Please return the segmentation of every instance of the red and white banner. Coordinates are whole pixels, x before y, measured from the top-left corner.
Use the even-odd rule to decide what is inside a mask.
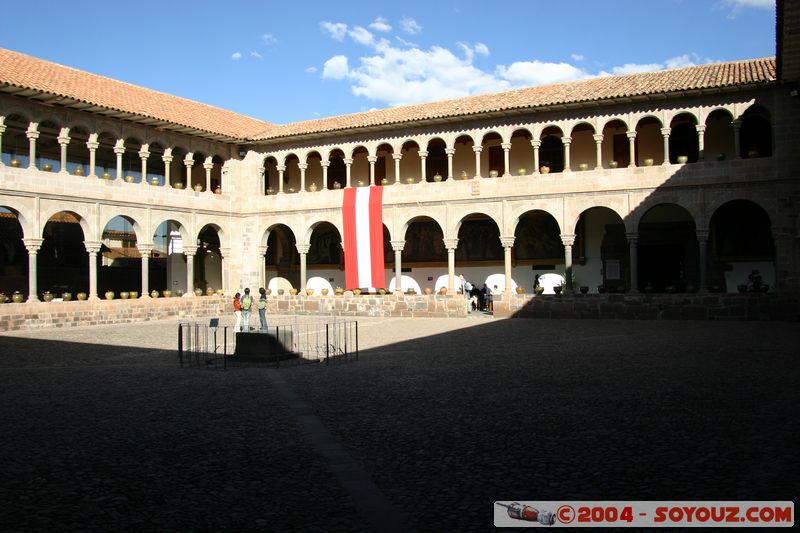
[[[343,210],[345,268],[345,289],[366,288],[385,288],[384,256],[383,250],[382,193],[382,186],[345,188],[344,193]]]

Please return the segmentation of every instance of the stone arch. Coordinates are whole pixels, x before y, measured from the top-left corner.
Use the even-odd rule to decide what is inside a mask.
[[[287,225],[283,223],[276,223],[271,225],[265,230],[264,237],[266,252],[264,257],[266,280],[268,284],[271,277],[285,278],[295,287],[300,287],[300,258],[296,247],[297,243],[296,233]]]
[[[697,218],[687,209],[676,203],[652,200],[647,208],[643,208],[636,227],[638,236],[637,253],[638,273],[637,277],[639,286],[646,292],[685,292],[689,286],[698,287],[701,279],[699,268],[699,249],[697,237]]]
[[[466,179],[476,175],[475,160],[473,149],[476,145],[475,138],[472,133],[465,132],[455,136],[452,146],[454,150],[453,163],[453,176],[457,179]]]
[[[84,218],[72,209],[57,209],[45,217],[41,237],[43,241],[37,255],[37,284],[39,291],[49,291],[54,293],[87,291],[89,286],[88,272],[89,258],[84,242],[94,241],[94,232],[89,231],[89,227]]]
[[[558,125],[550,125],[545,127],[541,130],[539,138],[541,142],[539,149],[540,159],[540,166],[549,168],[549,171],[556,173],[562,172],[565,168],[564,163],[564,146],[562,140],[564,136],[563,131]]]
[[[53,202],[53,205],[43,206],[40,213],[39,227],[43,228],[51,218],[59,213],[68,213],[76,218],[86,240],[94,240],[97,233],[90,222],[90,218],[82,213],[80,209],[88,209],[88,206],[78,205],[70,205],[67,209],[62,205],[58,205]]]
[[[57,172],[61,170],[61,163],[60,156],[61,148],[58,139],[60,136],[63,124],[49,117],[39,123],[37,129],[39,132],[39,136],[36,140],[36,160],[35,165],[39,170],[49,172]]]
[[[28,272],[28,253],[24,244],[26,229],[20,213],[17,209],[7,205],[0,205],[0,291],[9,297],[15,291],[23,292],[29,285],[27,280]],[[4,303],[0,297],[0,304]]]
[[[143,142],[138,137],[130,136],[124,139],[124,146],[125,150],[122,159],[122,170],[125,181],[140,183],[147,178],[141,174],[141,158],[139,154],[143,146]]]
[[[406,220],[400,234],[405,242],[400,261],[405,264],[438,262],[447,261],[447,252],[444,244],[445,230],[438,220],[426,214],[419,214]]]
[[[628,167],[630,162],[630,144],[627,134],[630,128],[626,121],[621,118],[616,117],[605,120],[599,130],[603,136],[601,151],[602,159],[601,163],[604,168]]]
[[[153,184],[153,180],[156,179],[158,185],[165,185],[166,169],[166,164],[163,158],[165,154],[165,150],[164,145],[157,141],[153,141],[148,146],[148,150],[149,154],[147,158],[147,176],[143,177],[150,183]]]
[[[625,130],[629,130],[630,127],[626,119],[620,116],[607,116],[603,117],[599,120],[597,130],[602,132],[612,123],[620,122],[624,126]]]
[[[594,138],[596,131],[594,124],[586,120],[581,120],[574,123],[571,128],[569,134],[571,139],[570,146],[570,168],[573,170],[586,170],[595,168],[597,165],[597,158],[596,145]]]
[[[117,174],[116,155],[114,149],[119,138],[116,134],[108,130],[102,130],[97,136],[98,147],[95,154],[95,171],[97,176],[106,179],[114,179],[118,177]]]
[[[6,131],[3,133],[2,154],[2,158],[4,165],[12,167],[27,168],[29,164],[29,143],[26,132],[31,122],[29,116],[24,113],[16,111],[6,116],[3,123],[6,127]]]
[[[765,106],[756,104],[751,106],[746,109],[739,119],[741,122],[740,133],[740,151],[739,156],[743,158],[771,157],[774,145],[773,134],[773,130],[769,111]]]
[[[597,292],[601,286],[610,292],[622,292],[631,286],[630,259],[630,250],[624,218],[620,212],[611,205],[591,205],[582,210],[574,221],[571,231],[575,236],[572,248],[572,264],[573,288],[587,287],[586,291]]]
[[[664,158],[663,137],[661,130],[664,127],[661,118],[652,113],[648,113],[641,116],[636,123],[635,158],[637,166],[647,166],[648,163],[657,165],[663,163]]]
[[[503,250],[500,240],[502,236],[501,225],[495,218],[485,212],[470,210],[470,212],[461,216],[456,225],[454,234],[458,239],[458,245],[456,249],[456,262],[462,262],[466,261],[471,262],[496,263],[503,260]]]
[[[733,158],[735,154],[735,132],[733,124],[734,116],[732,110],[726,107],[718,107],[709,111],[705,118],[704,125],[705,125],[703,159],[708,160],[723,160],[729,158]]]
[[[194,279],[194,286],[204,291],[224,288],[223,258],[222,251],[224,240],[224,231],[221,226],[213,222],[208,222],[201,227],[197,234],[198,249],[195,258]]]
[[[118,217],[125,219],[131,226],[137,242],[147,242],[142,240],[143,239],[147,238],[147,233],[144,227],[139,223],[138,218],[141,214],[132,209],[121,208],[114,206],[112,211],[104,214],[102,220],[106,221],[102,224],[103,232],[108,227],[109,223]]]
[[[309,246],[309,251],[307,257],[307,265],[336,265],[338,269],[343,269],[344,259],[342,244],[343,240],[343,232],[334,222],[327,220],[319,220],[308,227],[304,240]]]
[[[8,200],[15,200],[12,198],[7,198],[2,199],[3,204],[0,204],[0,214],[5,210],[16,218],[20,226],[22,234],[22,238],[32,233],[32,228],[30,225],[32,221],[28,219],[27,215],[25,215],[25,209],[21,206],[16,206],[14,202]]]

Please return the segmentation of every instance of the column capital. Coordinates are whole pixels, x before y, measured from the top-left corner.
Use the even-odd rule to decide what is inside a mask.
[[[68,145],[72,139],[68,136],[58,136],[57,139],[58,143],[63,146],[64,145]]]
[[[600,143],[603,141],[604,137],[604,135],[602,134],[595,134],[594,133],[593,138],[596,143]]]
[[[298,168],[301,170],[306,170],[308,167],[308,163],[298,163]]]
[[[84,241],[84,245],[87,252],[91,254],[93,253],[97,253],[101,250],[102,242],[98,241]]]
[[[707,242],[709,235],[709,230],[698,229],[696,232],[697,240],[700,242]]]
[[[530,141],[532,147],[535,148],[540,148],[541,144],[541,140],[535,139],[534,139]]]
[[[638,133],[634,130],[631,130],[626,132],[626,135],[629,140],[632,140],[636,138],[637,134]]]
[[[625,234],[628,242],[631,246],[635,245],[638,243],[639,233],[637,232],[626,232]]]
[[[445,151],[446,155],[450,156],[454,155],[456,151],[455,148],[446,148]]]
[[[194,165],[194,161],[191,159],[184,159],[183,161],[185,167],[190,168]]]
[[[38,139],[40,135],[40,131],[30,130],[26,131],[26,133],[27,139]]]
[[[198,247],[194,245],[188,245],[184,244],[183,247],[183,254],[189,257],[195,256],[197,251]]]
[[[735,130],[739,130],[741,128],[742,124],[742,120],[737,118],[738,119],[734,119],[731,123]]]
[[[143,150],[138,152],[140,159],[145,160],[149,158],[150,152],[146,150]]]
[[[286,170],[286,166],[284,165],[277,165],[276,168],[279,172],[285,172]]]
[[[479,153],[482,151],[483,147],[481,146],[472,146],[473,150],[475,153]]]
[[[444,238],[443,242],[445,246],[448,251],[457,249],[459,239],[457,238]]]
[[[204,163],[203,165],[204,169],[208,170],[212,170],[213,168],[213,163]]]
[[[29,253],[34,253],[38,251],[43,243],[43,239],[39,238],[26,238],[22,240],[24,244]]]
[[[405,243],[405,240],[391,240],[390,243],[392,247],[393,251],[403,251]]]
[[[259,256],[265,256],[267,252],[268,248],[269,247],[265,245],[263,246],[258,246],[257,245],[256,250]],[[223,256],[224,258],[224,253]]]
[[[562,144],[566,145],[570,145],[572,140],[572,138],[566,136],[561,138]]]
[[[154,245],[150,243],[137,243],[137,248],[141,256],[146,256],[148,257],[153,253]]]
[[[320,163],[323,168],[328,168],[330,165],[330,161],[328,160],[324,160],[326,161],[321,161]]]
[[[509,141],[508,143],[501,143],[501,145],[500,145],[504,151],[508,151],[511,149],[512,145]]]
[[[418,153],[419,157],[424,158],[426,158],[429,154],[429,152],[427,151],[419,151]]]
[[[114,153],[119,156],[119,155],[123,155],[125,152],[125,147],[123,146],[115,146],[113,149]]]
[[[95,141],[87,141],[86,144],[87,148],[91,151],[96,151],[99,147],[99,142]]]
[[[296,244],[296,247],[299,254],[307,254],[310,249],[310,244]]]
[[[401,160],[403,156],[402,155],[401,153],[395,153],[397,154],[392,154],[392,158],[396,161],[397,161]]]
[[[515,241],[515,237],[513,236],[502,236],[500,237],[499,237],[501,244],[503,248],[509,248],[513,247]]]
[[[575,238],[575,234],[562,234],[560,235],[563,245],[566,246],[571,246],[574,244]]]
[[[377,162],[378,158],[377,156],[373,155],[372,156],[368,156],[367,159],[369,163],[373,163]]]
[[[352,165],[353,161],[354,161],[353,158],[344,158],[343,161],[346,166],[348,166]]]
[[[162,161],[167,164],[170,164],[173,160],[173,156],[169,155],[163,155],[162,157]]]
[[[671,128],[667,127],[665,128],[661,128],[661,132],[662,136],[667,137],[669,136],[671,132]]]
[[[704,133],[706,129],[706,126],[702,124],[698,124],[700,125],[695,125],[695,128],[698,133]]]

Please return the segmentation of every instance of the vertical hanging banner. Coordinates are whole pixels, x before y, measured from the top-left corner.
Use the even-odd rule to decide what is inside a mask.
[[[384,256],[383,250],[382,193],[382,186],[371,186],[369,187],[349,187],[344,189],[343,212],[345,268],[345,289],[366,288],[385,288]]]

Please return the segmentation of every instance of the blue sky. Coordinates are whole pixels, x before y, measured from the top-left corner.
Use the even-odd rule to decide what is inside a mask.
[[[0,29],[0,46],[66,65],[217,106],[274,123],[283,123],[386,107],[603,75],[769,56],[775,53],[775,9],[773,0],[506,0],[502,2],[407,0],[398,3],[310,1],[302,2],[273,1],[117,2],[87,0],[71,3],[42,0],[16,4]]]

